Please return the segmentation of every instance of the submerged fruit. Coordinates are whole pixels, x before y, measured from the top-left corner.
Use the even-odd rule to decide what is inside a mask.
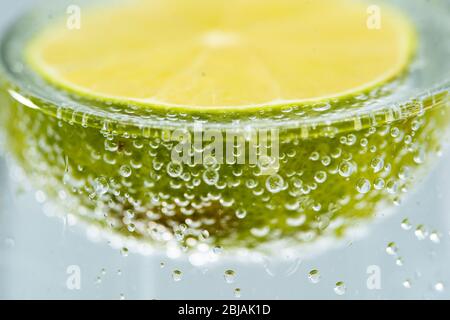
[[[409,189],[420,171],[439,150],[449,119],[449,94],[444,88],[397,105],[388,100],[375,108],[372,103],[393,97],[400,89],[399,83],[381,84],[404,69],[412,50],[411,29],[403,16],[387,9],[381,34],[358,27],[366,8],[361,1],[194,1],[173,7],[174,0],[162,2],[155,0],[128,5],[123,14],[137,19],[122,19],[117,10],[106,7],[97,22],[95,10],[83,22],[81,30],[64,31],[54,26],[22,41],[6,41],[4,74],[5,127],[11,152],[30,177],[34,185],[72,216],[136,242],[163,245],[173,257],[173,248],[216,252],[215,248],[253,248],[283,240],[283,246],[307,243],[326,235],[341,236],[350,228],[371,217],[379,210],[394,202]],[[179,46],[184,42],[177,36],[181,23],[187,44],[198,38],[189,35],[217,23],[241,26],[249,21],[255,23],[254,38],[270,52],[268,65],[278,65],[277,76],[268,77],[248,61],[248,51],[242,51],[242,39],[233,32],[214,31],[203,36],[200,45],[214,54],[183,74],[178,71],[185,61],[195,59],[191,53],[195,46]],[[296,15],[304,5],[303,22],[328,36],[308,39],[336,54],[343,52],[341,64],[326,65],[325,74],[315,73],[310,64],[296,58],[312,48],[302,49],[300,41],[289,51],[290,40],[270,33],[286,29],[286,23],[298,26],[296,19],[287,19],[286,14]],[[241,136],[240,144],[257,151],[257,161],[240,163],[237,144],[233,144],[232,161],[218,161],[218,148],[211,154],[207,135],[221,136],[224,155],[230,132]],[[161,34],[149,33],[149,39],[156,41],[166,36],[170,38],[156,55],[157,63],[146,61],[148,47],[142,47],[141,23],[160,26]],[[277,156],[260,154],[266,139],[257,139],[251,133],[266,130],[277,137],[268,149],[278,151]],[[10,70],[15,51],[26,48],[25,70],[17,74]],[[304,102],[268,106],[275,98],[273,90],[274,78],[285,94],[277,98]],[[210,69],[204,78],[217,79],[212,87],[195,78],[204,66]],[[175,155],[185,147],[179,140],[186,137],[188,161],[175,160]],[[342,25],[326,29],[323,14],[333,21],[345,17]],[[146,7],[163,13],[154,20],[146,21]],[[344,92],[356,94],[322,101],[305,102]],[[177,17],[183,7],[184,19],[166,22],[169,13]],[[146,99],[156,96],[151,90],[159,90],[158,106]],[[160,91],[158,85],[165,78],[167,90]],[[361,72],[350,72],[353,60]],[[380,85],[369,91],[359,91],[376,83]],[[192,143],[199,135],[204,139],[202,144]],[[309,81],[297,71],[304,67]],[[328,60],[318,52],[317,58],[321,63]],[[319,10],[318,3],[330,6]],[[174,134],[178,129],[182,134],[175,139]],[[171,103],[182,108],[168,108]],[[411,76],[408,72],[399,82]],[[263,87],[269,78],[271,86]],[[221,4],[221,10],[211,10]],[[235,79],[234,72],[243,76]]]
[[[413,29],[406,17],[385,6],[381,7],[380,27],[375,29],[369,24],[368,3],[351,0],[246,0],[222,0],[218,1],[200,0],[127,1],[119,6],[97,9],[83,15],[80,30],[68,29],[65,21],[52,25],[32,40],[27,50],[27,60],[44,77],[56,85],[79,94],[112,101],[138,103],[147,107],[168,106],[189,109],[212,109],[258,107],[270,105],[282,105],[358,93],[392,79],[405,69],[414,48]]]

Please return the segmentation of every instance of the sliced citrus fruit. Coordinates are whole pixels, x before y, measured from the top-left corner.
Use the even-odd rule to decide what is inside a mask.
[[[419,88],[429,88],[445,77],[448,66],[444,47],[432,45],[446,41],[445,21],[448,17],[436,3],[404,0],[394,2],[411,14],[414,30],[403,14],[384,6],[375,7],[362,1],[338,0],[122,0],[82,10],[81,29],[67,29],[66,21],[56,22],[28,38],[32,28],[48,21],[48,12],[35,12],[18,21],[1,43],[0,82],[1,117],[11,153],[27,174],[32,184],[46,196],[69,221],[87,221],[98,234],[113,233],[111,243],[124,248],[151,249],[165,247],[172,258],[181,252],[214,253],[214,248],[257,249],[282,255],[308,252],[293,246],[313,243],[315,249],[348,234],[374,216],[384,216],[380,211],[400,202],[440,151],[450,117],[447,87],[422,95]],[[275,104],[323,99],[329,96],[343,97],[330,110],[299,105],[263,110],[255,116],[253,109]],[[260,155],[267,139],[252,136],[252,129],[264,133],[275,133],[278,149],[278,171],[266,170],[272,159]],[[256,150],[258,163],[225,162],[229,145],[236,156],[233,133],[237,133],[247,156]],[[416,68],[404,74],[405,83],[397,88],[394,80],[385,91],[377,89],[405,69],[414,50],[415,28],[418,32],[419,46]],[[193,162],[183,163],[172,156],[179,151],[178,139],[172,130],[180,127],[194,145],[187,152]],[[207,133],[223,137],[223,156],[211,157]],[[204,139],[198,137],[197,121],[205,125]],[[359,92],[376,85],[377,90],[360,96]],[[42,77],[30,76],[29,63]],[[153,109],[164,106],[179,106],[181,110]],[[227,112],[235,108],[241,108],[252,112]],[[193,163],[200,152],[204,163]],[[95,97],[101,101],[87,101],[81,98]],[[72,95],[54,94],[64,89]],[[343,98],[347,94],[358,94],[351,99]],[[223,113],[209,113],[202,110],[218,110]],[[136,108],[130,101],[139,103],[143,108]],[[24,51],[28,61],[22,61]]]
[[[405,17],[391,8],[380,7],[378,17],[372,17],[367,3],[353,0],[214,0],[153,0],[149,1],[124,1],[121,5],[92,10],[82,15],[81,29],[69,29],[65,22],[51,26],[32,41],[27,50],[28,61],[41,75],[54,84],[82,95],[108,100],[138,103],[145,106],[176,106],[186,108],[223,110],[227,108],[245,108],[315,100],[357,93],[387,81],[400,73],[407,65],[414,47],[413,29]],[[374,18],[380,18],[379,25],[373,27],[367,22]]]

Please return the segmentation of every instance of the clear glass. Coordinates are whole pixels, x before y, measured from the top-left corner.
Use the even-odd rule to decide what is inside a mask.
[[[419,33],[418,53],[409,72],[395,82],[361,96],[319,105],[268,108],[257,114],[186,114],[181,112],[146,110],[127,105],[107,105],[67,94],[48,85],[28,68],[21,55],[23,47],[33,34],[48,23],[48,17],[63,12],[67,4],[62,1],[47,4],[19,20],[7,31],[2,43],[3,94],[1,116],[5,123],[7,157],[11,181],[5,179],[1,234],[5,237],[1,250],[5,278],[0,296],[8,298],[238,298],[371,298],[445,298],[447,278],[446,274],[448,235],[446,189],[448,170],[445,161],[419,186],[417,180],[425,174],[444,151],[448,119],[449,57],[450,8],[447,1],[392,1],[411,16]],[[118,177],[124,160],[115,153],[121,143],[149,153],[156,138],[163,141],[166,130],[181,128],[190,131],[199,120],[208,129],[245,131],[251,128],[274,128],[280,130],[282,150],[288,159],[281,164],[279,175],[292,186],[290,171],[304,171],[304,179],[309,185],[317,172],[313,153],[324,151],[318,145],[329,149],[331,166],[325,165],[329,177],[322,193],[304,194],[312,203],[307,212],[318,210],[321,215],[306,217],[307,225],[294,234],[295,224],[259,237],[269,219],[284,217],[288,196],[273,195],[272,210],[266,207],[262,219],[246,224],[237,220],[241,240],[232,239],[237,224],[220,229],[226,235],[221,237],[211,232],[206,257],[183,252],[167,243],[157,245],[139,230],[139,223],[147,222],[146,217],[137,222],[138,235],[145,238],[136,241],[135,232],[103,227],[105,208],[112,199],[114,205],[121,204],[117,195],[106,199],[104,193],[97,194],[100,177],[109,181],[106,193],[130,189],[126,181],[120,181],[116,189],[110,179]],[[374,164],[370,146],[383,150],[385,175],[366,174],[371,184],[371,192],[360,192],[365,175],[345,174],[345,153],[350,154],[362,173]],[[165,169],[169,162],[161,149],[156,155],[135,151],[144,169],[157,158]],[[75,265],[81,272],[81,290],[71,290],[68,282]],[[342,189],[350,199],[350,207],[329,208]],[[239,189],[230,196],[237,203],[239,193],[259,199],[247,189]],[[233,178],[233,165],[220,169],[220,177]],[[87,158],[98,158],[110,163],[112,170],[104,163],[89,166]],[[150,188],[156,188],[139,176],[133,183]],[[380,274],[380,290],[371,274]],[[232,205],[230,217],[240,208]],[[169,198],[179,194],[169,188]],[[142,200],[139,190],[131,196]],[[263,184],[266,179],[258,176],[254,179]],[[378,177],[383,179],[383,186],[377,187]],[[49,219],[45,215],[57,216],[61,219]],[[244,172],[247,180],[253,174]],[[205,173],[199,169],[192,175]],[[319,153],[322,162],[327,157]],[[299,186],[287,191],[301,190]]]

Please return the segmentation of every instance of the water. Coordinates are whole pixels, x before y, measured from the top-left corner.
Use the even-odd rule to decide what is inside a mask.
[[[219,173],[220,167],[213,163],[205,163],[208,169],[200,173],[190,167],[154,159],[151,164],[152,171],[142,183],[147,189],[158,187],[162,175],[169,175],[172,191],[184,186],[193,190],[204,182],[208,187],[200,199],[195,199],[187,192],[178,197],[156,192],[150,195],[151,200],[168,218],[174,215],[174,204],[188,217],[173,229],[178,246],[167,245],[165,252],[155,252],[131,240],[130,249],[117,237],[102,238],[99,228],[81,228],[72,226],[76,216],[52,206],[43,190],[31,191],[21,170],[11,167],[8,174],[3,168],[0,225],[0,297],[35,298],[109,298],[113,299],[154,298],[240,298],[242,293],[245,298],[409,298],[447,297],[444,283],[449,281],[446,271],[449,265],[448,207],[447,198],[449,173],[444,159],[434,173],[396,209],[396,215],[384,218],[385,211],[379,212],[374,225],[360,224],[342,241],[323,239],[309,248],[280,250],[287,258],[276,263],[243,263],[250,260],[248,252],[230,260],[227,246],[207,245],[216,234],[203,228],[214,223],[213,219],[205,219],[200,227],[192,214],[212,201],[217,201],[225,208],[237,208],[231,216],[242,222],[249,218],[249,211],[242,208],[242,199],[220,192],[226,188],[235,188],[243,184],[246,195],[253,195],[264,204],[255,209],[259,213],[277,212],[270,198],[289,193],[278,212],[295,212],[283,220],[288,227],[297,228],[305,224],[314,226],[314,232],[305,232],[297,235],[302,242],[310,242],[320,232],[341,222],[326,214],[338,209],[320,197],[305,202],[305,197],[334,183],[338,176],[348,180],[352,190],[347,192],[357,199],[355,206],[362,210],[367,203],[364,199],[382,190],[394,196],[393,202],[399,204],[398,195],[407,193],[410,174],[406,166],[396,168],[388,151],[381,157],[375,155],[383,145],[381,139],[370,140],[370,135],[378,134],[410,151],[412,158],[407,167],[425,163],[429,151],[417,147],[413,137],[424,125],[420,118],[414,119],[404,129],[393,125],[366,129],[367,137],[361,134],[361,119],[357,118],[352,128],[358,134],[348,133],[336,138],[335,148],[326,152],[309,148],[305,156],[293,141],[292,148],[285,149],[284,160],[293,162],[297,156],[309,161],[312,170],[306,174],[294,167],[295,175],[288,169],[261,179],[257,168],[248,175],[234,169],[225,177]],[[103,136],[98,141],[105,150],[85,145],[87,158],[118,169],[114,177],[93,175],[80,182],[78,174],[90,170],[57,148],[51,149],[53,158],[38,158],[36,154],[55,144],[43,142],[30,149],[30,158],[40,165],[41,173],[55,166],[62,167],[64,190],[55,176],[43,174],[50,184],[58,185],[56,197],[79,211],[77,215],[87,214],[83,207],[70,202],[69,192],[87,194],[95,204],[92,216],[108,223],[112,228],[125,226],[131,235],[141,232],[138,218],[143,206],[133,192],[133,176],[139,173],[144,163],[127,157],[142,150],[154,157],[158,149],[171,148],[165,138],[152,139],[145,145],[130,132],[120,132],[120,137],[112,133],[111,123],[105,120],[95,133]],[[54,128],[74,125],[81,114],[80,128],[87,129],[92,123],[86,113],[64,114],[64,110],[58,109]],[[276,221],[269,220],[271,225],[250,226],[247,231],[256,239],[279,238]],[[132,206],[118,220],[104,208],[114,209],[122,201]],[[155,223],[151,229],[151,235],[165,241],[172,235]],[[303,118],[294,108],[274,122]],[[368,277],[381,278],[379,289],[368,289]],[[305,126],[300,131],[304,139],[314,136],[314,128]],[[23,126],[31,133],[45,132],[40,128],[27,127],[27,117],[23,117]],[[315,220],[300,213],[306,209],[313,213],[323,213]],[[190,246],[199,250],[187,259],[181,258]],[[327,112],[329,108],[315,108],[309,116]],[[53,128],[49,126],[44,131],[55,138]],[[373,156],[365,156],[355,161],[360,151]],[[307,257],[299,265],[296,254]],[[311,270],[320,270],[320,281],[316,282],[316,274]],[[119,143],[122,138],[132,142],[124,146]],[[225,270],[236,272],[240,277],[230,276]],[[147,213],[146,219],[157,220],[156,216]],[[178,114],[176,121],[190,121]],[[368,270],[380,270],[380,274],[368,274]],[[350,200],[345,197],[340,200],[344,206]],[[102,273],[102,269],[122,271]],[[16,68],[15,72],[22,73],[24,68]],[[110,195],[119,201],[108,201]],[[371,230],[366,236],[363,227]],[[128,110],[131,116],[137,110]],[[42,115],[32,119],[43,120]],[[233,289],[227,282],[232,279]],[[54,163],[46,168],[47,161]]]
[[[268,274],[264,263],[250,264],[240,262],[220,261],[204,267],[193,267],[188,261],[167,259],[160,255],[148,256],[131,253],[125,257],[105,241],[97,243],[88,240],[85,230],[68,226],[65,230],[60,219],[45,216],[42,205],[35,200],[34,192],[19,189],[10,179],[14,172],[7,173],[2,160],[0,175],[2,193],[0,203],[0,298],[94,298],[120,299],[122,293],[127,299],[140,298],[155,299],[174,298],[185,299],[189,298],[202,299],[214,298],[235,299],[235,289],[240,287],[243,298],[331,298],[368,298],[372,299],[405,298],[432,298],[441,299],[450,298],[446,283],[450,283],[450,276],[447,271],[450,267],[450,222],[448,213],[450,206],[450,170],[447,165],[450,158],[447,154],[422,185],[397,210],[396,214],[379,219],[362,239],[355,235],[337,247],[317,256],[304,260],[293,273],[285,272],[293,265],[293,261],[286,261],[275,267],[270,267],[272,275]],[[406,217],[415,226],[421,224],[442,234],[439,244],[430,239],[418,240],[414,234],[415,228],[406,231],[400,226]],[[81,268],[81,290],[69,290],[65,284],[68,278],[67,267],[77,265]],[[381,290],[371,290],[367,289],[367,268],[374,265],[379,266],[381,271]],[[396,243],[400,256],[396,258],[386,253],[386,247],[391,241]],[[223,279],[226,270],[232,270],[239,275],[231,286]],[[333,291],[338,281],[344,281],[346,289],[344,296],[339,296]],[[174,270],[182,270],[182,280],[177,282],[171,277]],[[315,269],[320,273],[320,281],[316,283],[310,277],[315,279]],[[221,257],[226,249],[218,248],[217,251]],[[410,288],[403,286],[408,279]],[[102,280],[96,284],[97,276]],[[403,265],[397,265],[400,258]]]

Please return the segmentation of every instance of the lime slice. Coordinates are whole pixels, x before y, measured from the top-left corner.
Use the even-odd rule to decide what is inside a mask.
[[[218,110],[267,106],[316,100],[357,93],[390,80],[406,68],[414,46],[413,29],[405,17],[388,7],[378,7],[379,17],[371,16],[370,6],[363,1],[341,0],[245,0],[154,0],[150,1],[128,1],[117,6],[91,10],[82,16],[81,28],[73,30],[67,27],[66,22],[53,25],[35,38],[27,48],[27,60],[41,75],[54,84],[80,95],[121,102],[131,102],[150,107],[168,106],[200,110]],[[378,28],[370,25],[370,19],[380,19]]]

